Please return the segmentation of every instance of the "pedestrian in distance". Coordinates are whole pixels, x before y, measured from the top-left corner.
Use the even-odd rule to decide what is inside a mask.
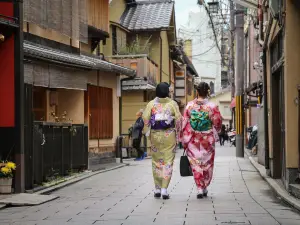
[[[180,130],[181,120],[181,115],[177,103],[173,100],[169,98],[169,84],[164,82],[157,85],[156,92],[156,98],[148,103],[144,112],[143,117],[146,126],[149,126],[150,131],[150,135],[152,158],[152,169],[155,186],[154,197],[157,198],[169,199],[170,197],[167,191],[172,175],[175,156],[175,152]]]
[[[223,146],[224,146],[225,141],[226,129],[225,125],[223,124],[222,123],[221,132],[219,134],[220,145]]]
[[[207,188],[212,180],[215,154],[215,143],[218,138],[217,133],[221,131],[222,123],[222,118],[218,108],[214,103],[208,101],[210,87],[207,83],[202,82],[196,87],[197,93],[197,98],[194,100],[188,103],[185,109],[183,117],[181,139],[185,151],[188,157],[194,178],[198,190],[197,197],[199,199],[204,197],[202,196],[207,196],[208,192]]]
[[[135,160],[135,161],[139,161],[143,160],[145,155],[144,156],[144,151],[141,149],[140,144],[141,144],[142,132],[144,128],[144,122],[142,117],[143,113],[143,109],[136,113],[137,119],[134,125],[133,124],[132,133],[132,144],[135,149],[136,149],[137,153],[137,157]]]

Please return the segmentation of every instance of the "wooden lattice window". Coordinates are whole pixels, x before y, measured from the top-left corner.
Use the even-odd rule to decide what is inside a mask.
[[[89,130],[89,134],[91,139],[109,139],[113,138],[113,108],[112,89],[108,88],[93,86],[88,86],[89,104],[89,111],[90,115]]]

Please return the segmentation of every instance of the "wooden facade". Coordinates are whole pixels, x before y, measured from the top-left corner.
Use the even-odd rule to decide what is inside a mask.
[[[116,64],[122,66],[136,70],[137,74],[137,76],[135,77],[146,78],[150,83],[155,84],[159,81],[159,74],[158,65],[151,60],[145,55],[145,56],[136,57],[134,56],[119,56],[111,58],[111,62]]]
[[[99,30],[109,33],[109,9],[108,11],[109,5],[109,0],[88,0],[88,25],[94,27]]]
[[[113,98],[112,100],[113,94],[113,90],[110,88],[100,87],[89,85],[88,89],[89,103],[89,112],[90,118],[89,129],[89,133],[90,139],[109,139],[113,138]]]

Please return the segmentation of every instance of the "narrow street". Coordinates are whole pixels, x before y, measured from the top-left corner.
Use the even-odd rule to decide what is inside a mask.
[[[182,178],[179,174],[179,159],[182,152],[178,150],[175,166],[174,174],[169,190],[172,199],[166,201],[153,199],[153,183],[151,173],[151,160],[136,162],[130,161],[130,166],[97,175],[60,190],[52,194],[60,196],[57,200],[35,207],[28,207],[10,208],[0,211],[0,224],[6,225],[10,224],[17,225],[86,225],[94,224],[117,225],[146,225],[151,224],[192,225],[241,224],[264,225],[274,225],[278,224],[293,225],[300,225],[300,215],[279,201],[273,194],[266,182],[262,179],[248,160],[235,158],[235,148],[217,147],[214,181],[209,189],[209,197],[201,200],[196,200],[196,189],[192,178]]]

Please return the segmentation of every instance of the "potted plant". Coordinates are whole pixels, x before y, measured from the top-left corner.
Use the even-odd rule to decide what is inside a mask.
[[[15,163],[11,162],[2,162],[4,163],[0,163],[0,193],[5,194],[10,194],[12,191],[12,184],[13,172],[16,168],[16,167]]]

